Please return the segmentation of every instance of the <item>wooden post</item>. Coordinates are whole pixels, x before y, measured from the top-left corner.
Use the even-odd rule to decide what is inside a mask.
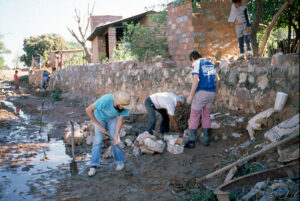
[[[250,155],[235,162],[216,171],[200,178],[196,178],[196,183],[201,183],[201,182],[211,178],[224,172],[241,163],[245,161],[247,161],[251,159],[267,152],[273,149],[290,141],[298,137],[299,137],[299,130],[297,130],[297,131],[288,137],[280,141],[272,143],[268,145],[263,149]]]

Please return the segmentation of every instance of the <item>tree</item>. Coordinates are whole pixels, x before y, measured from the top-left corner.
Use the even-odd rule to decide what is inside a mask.
[[[261,43],[258,54],[260,55],[258,56],[262,56],[265,49],[266,44],[271,32],[279,18],[285,10],[289,5],[290,3],[292,4],[294,0],[287,0],[276,13],[273,17],[272,20],[268,26],[265,30],[262,42]]]
[[[253,51],[253,55],[256,56],[258,55],[259,47],[258,41],[257,39],[257,35],[259,28],[259,24],[261,20],[263,15],[263,11],[262,0],[255,0],[257,10],[256,11],[256,15],[254,19],[252,27],[250,33],[250,39]]]
[[[91,63],[91,54],[89,50],[86,45],[87,41],[87,31],[90,23],[90,19],[92,15],[94,8],[95,4],[94,2],[92,9],[90,10],[88,4],[87,18],[86,20],[84,19],[82,20],[81,18],[80,11],[76,9],[75,10],[75,14],[74,18],[77,23],[79,34],[79,36],[75,33],[76,32],[68,27],[67,28],[72,35],[81,46],[83,47],[85,54],[86,59],[88,63]],[[87,21],[85,26],[84,27],[85,22],[86,21]]]
[[[37,55],[39,55],[43,56],[45,62],[49,56],[50,51],[57,50],[61,50],[66,49],[66,45],[65,41],[60,35],[54,34],[44,34],[40,36],[35,37],[33,36],[23,40],[23,49],[25,53],[25,54],[21,56],[20,60],[24,62],[26,66],[31,66],[32,58],[33,57]]]
[[[4,54],[9,54],[11,53],[10,50],[6,49],[6,48],[4,44],[1,40],[2,40],[3,37],[0,33],[0,68],[6,67],[5,66],[5,61],[3,57]]]
[[[70,50],[77,50],[82,49],[82,46],[77,42],[70,41],[66,42],[67,44],[67,48]]]
[[[275,26],[278,21],[288,7],[288,6],[294,2],[294,0],[286,0],[282,5],[282,2],[277,0],[268,0],[264,1],[260,0],[248,0],[248,4],[250,15],[253,21],[252,29],[250,34],[251,36],[253,50],[254,56],[262,56],[266,46],[267,42],[272,30]],[[259,27],[263,27],[264,29],[264,34],[260,46],[257,40],[257,33],[259,29]]]
[[[285,50],[286,53],[296,52],[296,46],[299,41],[300,37],[300,29],[299,25],[300,21],[300,11],[299,13],[300,7],[300,2],[298,1],[293,1],[295,2],[291,4],[282,15],[278,21],[277,23],[277,27],[288,27],[288,35],[287,46]],[[295,34],[294,39],[292,39],[292,29],[293,29]]]

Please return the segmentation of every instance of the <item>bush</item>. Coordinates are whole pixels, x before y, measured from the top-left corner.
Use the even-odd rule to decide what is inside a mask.
[[[138,60],[137,59],[133,54],[131,50],[131,48],[125,46],[125,44],[121,44],[119,45],[115,48],[113,57],[109,60],[112,61],[126,61],[130,60],[130,61],[134,60]]]
[[[28,84],[29,83],[29,79],[28,75],[24,75],[24,76],[19,77],[19,82],[22,82]]]
[[[58,101],[62,100],[61,96],[62,92],[63,91],[57,90],[55,91],[53,91],[50,97],[53,101]]]
[[[146,27],[142,25],[138,24],[134,25],[135,24],[129,24],[125,23],[126,28],[124,32],[124,35],[122,39],[122,43],[129,43],[132,55],[133,55],[139,60],[144,60],[150,57],[152,57],[158,55],[168,55],[168,49],[167,40],[165,34],[162,30],[160,25],[158,23],[158,26],[153,28],[151,27]]]
[[[216,196],[212,190],[201,188],[197,185],[194,185],[196,186],[192,189],[189,189],[185,194],[183,197],[183,200],[186,201],[218,201],[217,197]]]
[[[107,58],[105,54],[104,53],[100,53],[98,59],[100,62],[107,60]]]

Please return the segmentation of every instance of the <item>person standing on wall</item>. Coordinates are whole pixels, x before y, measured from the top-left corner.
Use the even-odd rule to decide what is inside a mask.
[[[246,6],[242,5],[242,1],[240,0],[232,0],[232,5],[230,15],[228,21],[229,22],[233,22],[235,25],[236,29],[236,33],[238,40],[240,50],[240,54],[238,58],[240,60],[245,58],[249,59],[252,57],[250,41],[250,24],[248,10]],[[244,40],[245,40],[247,48],[247,53],[245,56],[244,51]]]
[[[119,134],[122,124],[124,117],[129,116],[129,110],[133,108],[134,104],[132,97],[126,92],[116,92],[112,94],[107,94],[101,97],[95,102],[86,108],[86,112],[94,124],[95,134],[95,138],[92,149],[92,153],[90,165],[90,169],[87,176],[94,176],[96,173],[96,167],[100,167],[100,157],[102,148],[103,140],[103,134],[107,134],[110,135],[111,139],[115,139],[111,143],[113,151],[114,158],[116,166],[115,170],[119,171],[124,168],[124,158],[122,150],[117,146],[120,143],[119,138]]]
[[[167,92],[161,92],[163,93],[159,93],[153,94],[146,98],[144,103],[146,107],[149,118],[149,122],[147,126],[147,131],[151,134],[153,134],[153,130],[155,130],[156,119],[155,112],[156,111],[157,111],[161,114],[163,119],[160,125],[160,132],[162,133],[169,132],[169,124],[170,120],[176,132],[181,133],[181,132],[177,124],[175,116],[175,108],[177,107],[181,107],[186,103],[186,99],[184,95],[177,95],[173,93]]]
[[[219,77],[216,71],[214,64],[200,57],[202,57],[196,50],[190,53],[189,57],[192,62],[192,72],[193,78],[192,87],[189,95],[187,99],[187,103],[191,105],[191,110],[189,122],[189,133],[188,140],[185,144],[185,147],[191,148],[195,148],[195,142],[197,138],[197,131],[201,115],[202,115],[202,125],[203,135],[201,135],[200,141],[206,146],[208,146],[210,142],[210,136],[209,130],[211,127],[210,114],[211,110],[216,94],[218,90],[219,81]]]

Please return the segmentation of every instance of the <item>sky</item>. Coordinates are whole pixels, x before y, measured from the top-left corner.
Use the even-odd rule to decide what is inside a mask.
[[[92,5],[95,1],[94,15],[120,15],[126,17],[134,15],[145,11],[145,7],[167,2],[164,0],[86,0],[0,0],[0,32],[3,36],[2,40],[4,43],[6,48],[10,50],[12,53],[8,55],[4,55],[5,63],[10,67],[14,67],[14,59],[24,54],[23,49],[23,40],[31,36],[36,36],[49,33],[53,33],[60,34],[67,41],[76,41],[67,30],[67,26],[75,30],[77,29],[76,23],[73,17],[75,13],[74,10],[78,8],[81,12],[81,15],[87,15],[87,10],[88,4]],[[90,27],[89,29],[89,35],[90,33]]]

